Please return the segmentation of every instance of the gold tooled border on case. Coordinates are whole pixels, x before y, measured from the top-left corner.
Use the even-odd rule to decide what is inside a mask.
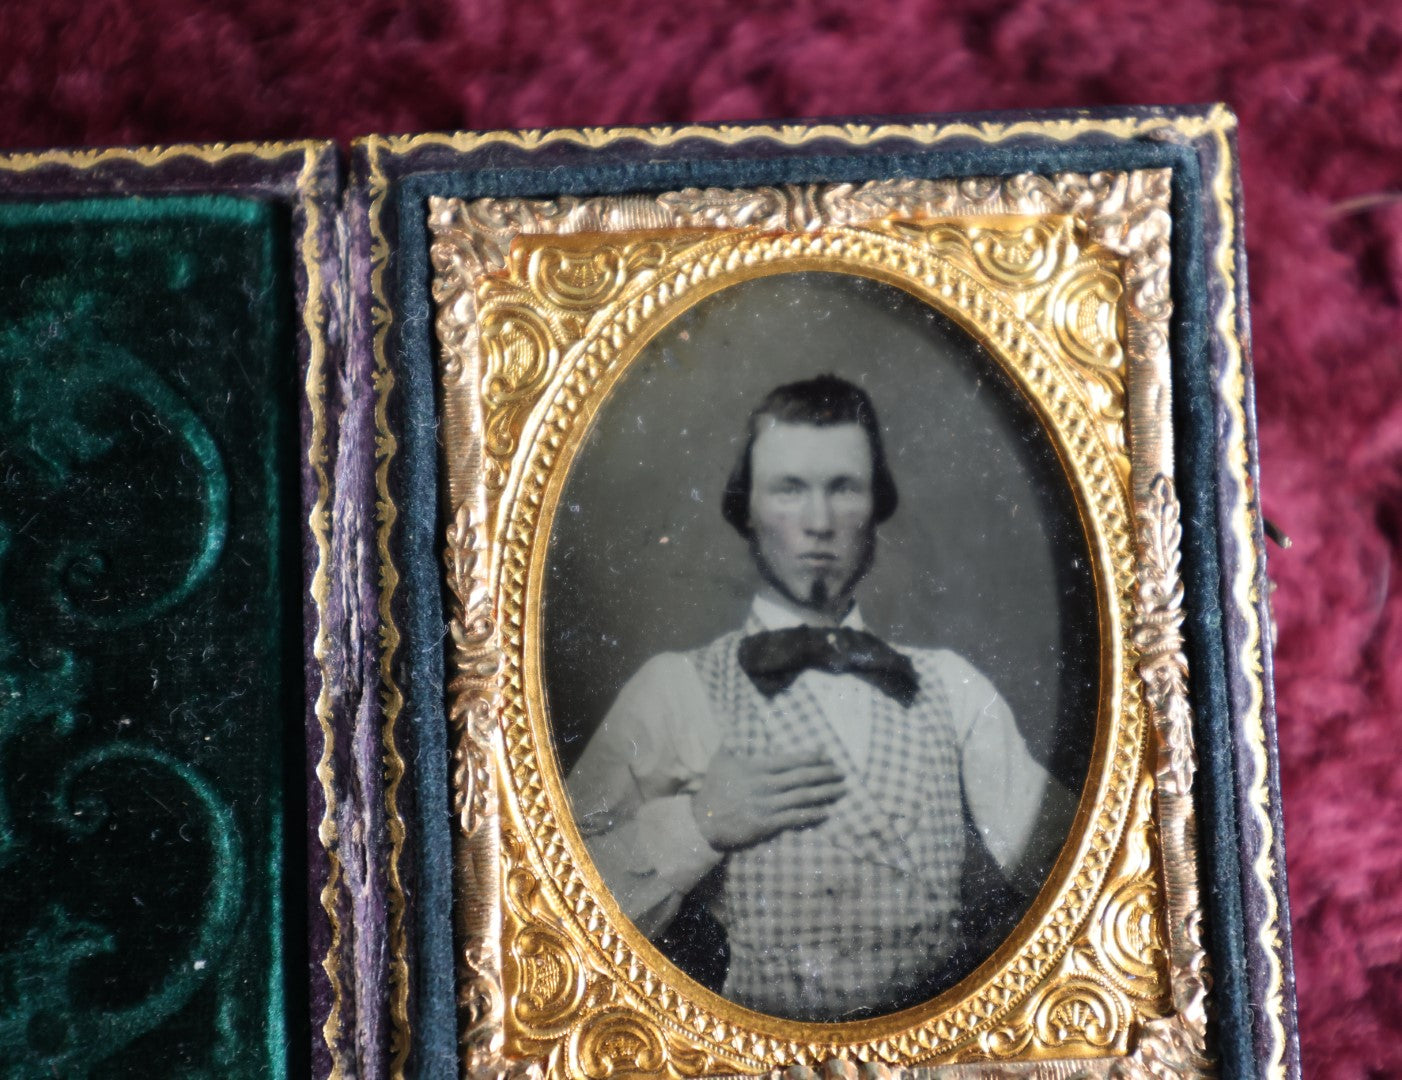
[[[1230,422],[1226,460],[1232,480],[1232,507],[1229,520],[1239,557],[1230,586],[1231,599],[1244,628],[1236,659],[1247,690],[1247,704],[1241,715],[1244,741],[1250,750],[1253,773],[1247,797],[1260,838],[1258,851],[1251,853],[1251,871],[1259,884],[1265,910],[1255,938],[1268,963],[1262,1015],[1269,1026],[1269,1059],[1262,1063],[1263,1075],[1273,1079],[1286,1077],[1287,1036],[1284,1024],[1284,978],[1275,857],[1269,753],[1265,727],[1264,654],[1258,592],[1261,526],[1250,473],[1246,409],[1246,351],[1237,329],[1242,295],[1236,264],[1238,236],[1233,190],[1235,152],[1229,134],[1234,124],[1223,124],[1210,130],[1217,147],[1217,168],[1210,188],[1220,216],[1221,230],[1211,263],[1225,286],[1215,329],[1227,357],[1217,390]]]
[[[400,578],[392,552],[392,538],[399,511],[390,488],[389,474],[399,445],[388,416],[396,378],[388,360],[387,341],[394,317],[384,287],[391,252],[383,231],[382,216],[389,183],[380,164],[378,141],[372,137],[368,142],[369,228],[371,243],[370,281],[376,449],[375,485],[379,576],[380,672],[383,716],[380,735],[385,767],[384,807],[390,847],[386,867],[386,906],[389,924],[390,1052],[389,1075],[398,1080],[404,1075],[413,1036],[408,1014],[409,960],[405,918],[406,898],[399,867],[408,830],[397,800],[406,766],[397,741],[397,722],[405,700],[393,670],[401,636],[394,617],[393,605]]]

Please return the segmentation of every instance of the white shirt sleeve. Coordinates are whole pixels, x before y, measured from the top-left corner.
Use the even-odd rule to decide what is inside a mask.
[[[653,658],[626,684],[566,781],[575,813],[590,855],[625,916],[650,936],[661,932],[676,914],[686,894],[723,858],[705,842],[693,817],[690,801],[720,743],[720,732],[711,715],[705,691],[693,666],[681,654],[669,653]]]
[[[965,795],[974,824],[991,855],[1010,877],[1027,854],[1033,835],[1049,816],[1069,822],[1069,811],[1074,810],[1074,797],[1031,756],[1008,705],[989,681],[967,661],[952,652],[941,652],[942,670],[962,751],[961,763]]]

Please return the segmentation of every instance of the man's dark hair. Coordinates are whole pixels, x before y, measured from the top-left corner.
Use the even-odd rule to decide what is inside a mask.
[[[780,386],[769,393],[749,417],[746,443],[725,487],[721,507],[723,518],[743,536],[750,537],[749,506],[752,478],[752,452],[763,418],[769,418],[777,422],[825,427],[851,423],[857,423],[867,435],[872,453],[873,525],[882,523],[894,513],[898,503],[896,487],[887,461],[873,404],[863,389],[835,375],[826,374],[810,379]]]

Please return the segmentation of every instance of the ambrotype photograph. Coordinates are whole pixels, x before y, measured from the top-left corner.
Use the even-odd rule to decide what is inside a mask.
[[[1095,583],[1078,505],[1051,436],[1027,398],[969,333],[900,288],[848,274],[800,272],[746,280],[698,302],[651,339],[602,403],[573,462],[552,524],[543,597],[543,678],[554,749],[585,849],[618,911],[685,975],[739,1006],[786,1020],[837,1023],[889,1014],[937,997],[987,961],[1032,907],[1070,832],[1093,749],[1101,676]]]

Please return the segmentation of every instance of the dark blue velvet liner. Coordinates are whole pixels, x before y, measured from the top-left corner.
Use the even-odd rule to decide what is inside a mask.
[[[1202,880],[1214,981],[1215,1045],[1226,1077],[1256,1076],[1245,952],[1232,727],[1226,688],[1227,655],[1223,632],[1216,460],[1217,409],[1209,341],[1203,182],[1198,154],[1192,145],[1163,142],[1115,143],[1090,138],[1064,145],[1037,140],[994,148],[980,143],[912,153],[805,154],[794,150],[702,159],[665,160],[682,148],[640,148],[649,160],[417,174],[391,183],[385,232],[395,237],[391,306],[398,312],[389,346],[403,396],[403,445],[395,478],[401,494],[405,661],[409,668],[402,732],[413,744],[419,843],[417,944],[418,991],[415,1076],[448,1078],[457,1072],[451,908],[452,873],[446,735],[442,698],[444,618],[439,550],[445,521],[438,508],[439,456],[426,200],[430,196],[473,198],[608,194],[699,186],[739,187],[786,183],[859,181],[905,177],[937,178],[1167,167],[1173,169],[1173,349],[1178,488],[1184,511],[1183,563],[1187,641],[1201,770]],[[527,157],[505,150],[492,155],[502,161]]]

